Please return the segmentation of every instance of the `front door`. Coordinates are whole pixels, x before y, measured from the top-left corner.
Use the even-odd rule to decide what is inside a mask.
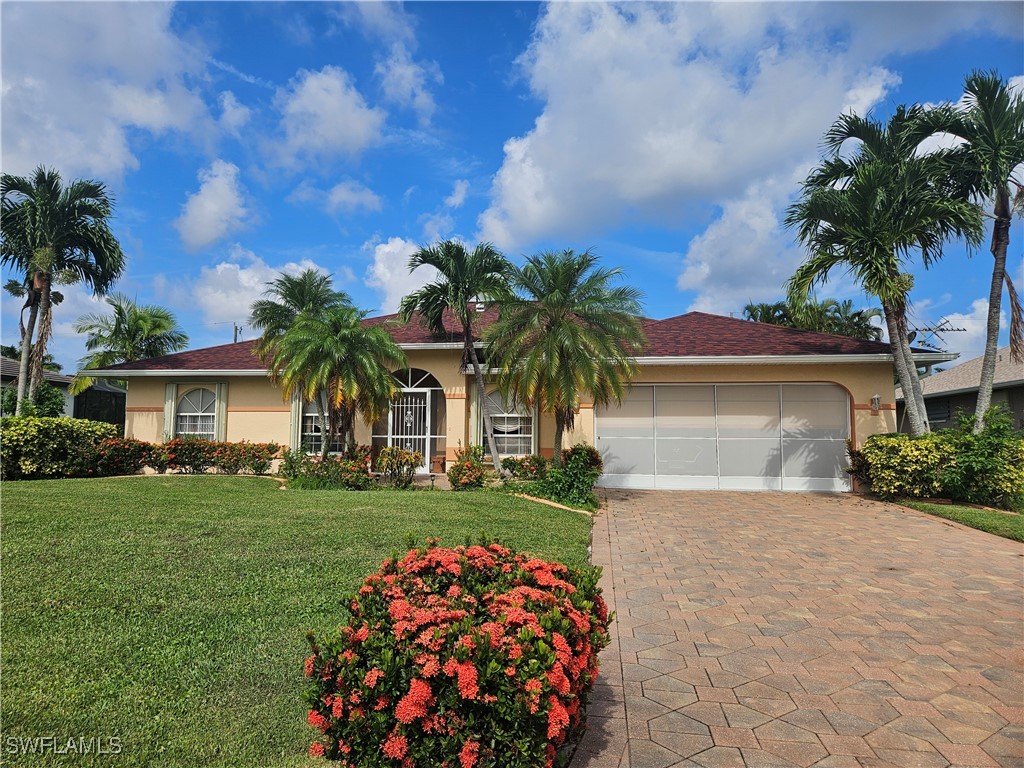
[[[390,411],[388,444],[400,447],[413,452],[419,452],[423,459],[420,470],[426,471],[428,459],[428,441],[431,433],[430,416],[428,405],[429,390],[406,389],[392,402]]]

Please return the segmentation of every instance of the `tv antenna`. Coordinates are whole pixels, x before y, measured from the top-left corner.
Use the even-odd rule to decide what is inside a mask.
[[[934,326],[924,326],[911,328],[908,337],[908,342],[913,343],[920,333],[924,335],[917,342],[920,346],[938,352],[946,352],[946,341],[943,334],[953,332],[966,332],[966,328],[953,327],[949,319],[944,319]]]

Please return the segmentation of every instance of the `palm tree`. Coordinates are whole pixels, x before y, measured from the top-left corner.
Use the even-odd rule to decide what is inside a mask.
[[[171,311],[158,305],[140,305],[125,295],[115,294],[104,299],[113,309],[113,314],[91,314],[80,317],[73,326],[74,332],[87,334],[86,349],[89,353],[79,363],[81,370],[101,369],[116,364],[166,355],[186,348],[189,338],[180,327]],[[78,375],[69,390],[75,395],[93,384],[91,377]]]
[[[444,312],[450,311],[462,327],[464,344],[463,365],[472,364],[483,415],[485,439],[496,471],[501,474],[500,460],[494,436],[492,421],[485,393],[483,374],[475,346],[473,323],[474,310],[470,308],[471,302],[499,298],[507,293],[507,275],[511,267],[503,255],[490,243],[480,243],[470,253],[460,241],[444,240],[434,246],[420,248],[409,260],[410,273],[422,266],[434,267],[439,274],[437,279],[403,298],[400,305],[400,319],[408,324],[414,312],[418,312],[435,335],[445,335]]]
[[[929,112],[926,124],[937,133],[951,134],[965,142],[947,155],[949,183],[959,194],[982,205],[992,204],[993,227],[990,248],[994,258],[987,317],[986,342],[976,408],[975,432],[984,428],[984,414],[990,407],[997,355],[1002,291],[1005,284],[1010,301],[1010,342],[1011,359],[1018,363],[1024,362],[1024,313],[1006,264],[1013,204],[1012,184],[1020,192],[1023,180],[1014,178],[1014,170],[1024,162],[1024,97],[1010,89],[1005,81],[995,72],[974,71],[965,80],[965,107],[945,105]]]
[[[13,413],[21,414],[20,405],[33,402],[27,399],[29,384],[29,374],[32,349],[32,339],[37,320],[39,305],[39,293],[33,287],[33,275],[29,274],[22,280],[9,279],[3,289],[15,298],[25,299],[19,317],[19,335],[21,339],[20,349],[14,350],[14,355],[19,361],[19,372],[17,382],[16,405]],[[44,369],[54,370],[55,362],[51,354],[45,353],[43,361]],[[63,302],[63,294],[57,291],[51,291],[51,305],[56,306]],[[24,320],[26,309],[29,313],[28,321]],[[5,247],[10,243],[5,239]],[[26,264],[30,259],[24,259]]]
[[[880,300],[890,339],[897,375],[903,390],[912,434],[924,434],[928,429],[919,378],[909,345],[907,323],[908,296],[914,281],[904,266],[912,251],[919,250],[926,267],[941,256],[944,243],[952,237],[963,237],[972,248],[980,242],[981,222],[977,210],[967,203],[944,194],[936,184],[936,157],[916,157],[915,150],[928,132],[921,124],[921,107],[899,107],[886,126],[855,115],[840,116],[826,135],[826,145],[832,153],[804,182],[800,198],[787,211],[786,226],[796,227],[798,240],[810,250],[809,256],[788,282],[789,296],[795,301],[804,300],[813,286],[825,282],[833,269],[845,268],[867,292]],[[862,142],[851,159],[842,158],[838,152],[849,138]]]
[[[585,397],[598,406],[621,401],[636,369],[634,359],[646,343],[639,320],[641,292],[631,287],[611,285],[621,274],[621,270],[597,267],[598,258],[589,250],[580,254],[567,250],[560,253],[548,252],[530,257],[521,268],[514,268],[509,277],[513,294],[501,301],[499,318],[485,333],[487,344],[486,358],[501,369],[498,382],[503,397],[555,415],[554,462],[560,464],[564,431],[573,429],[575,415]]]
[[[300,312],[288,329],[275,342],[269,368],[271,380],[281,385],[285,400],[298,393],[305,401],[317,402],[324,436],[322,443],[323,456],[329,453],[332,435],[339,434],[349,450],[355,447],[355,418],[358,411],[369,424],[376,421],[388,408],[398,388],[391,371],[407,367],[405,354],[383,326],[365,326],[362,321],[367,314],[351,306],[335,305],[323,311]]]
[[[881,311],[875,308],[855,310],[851,300],[838,301],[830,298],[819,300],[812,296],[808,296],[796,303],[792,300],[769,303],[748,303],[743,310],[744,318],[752,321],[861,339],[877,341],[881,339],[881,329],[871,321],[881,316]]]
[[[38,326],[36,342],[32,345],[31,376],[27,397],[32,400],[43,377],[43,362],[52,329],[52,286],[55,281],[65,284],[84,282],[97,295],[102,295],[124,271],[125,259],[118,242],[108,226],[113,213],[113,200],[102,183],[89,180],[76,180],[65,188],[57,171],[39,166],[31,178],[3,174],[0,178],[0,194],[2,198],[3,242],[0,263],[26,275],[32,274],[32,290],[38,293]],[[23,348],[28,348],[31,338],[23,339]]]
[[[268,287],[262,298],[254,302],[250,309],[249,325],[261,333],[255,348],[256,354],[264,362],[272,354],[275,342],[283,335],[302,312],[311,313],[325,312],[330,309],[341,306],[351,306],[351,299],[346,293],[334,290],[331,275],[322,273],[314,269],[307,269],[297,275],[281,274],[275,279],[267,283]]]

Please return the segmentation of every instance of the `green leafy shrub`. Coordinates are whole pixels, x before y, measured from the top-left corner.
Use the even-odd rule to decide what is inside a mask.
[[[603,463],[599,452],[590,445],[579,444],[563,452],[563,465],[550,467],[545,477],[531,484],[528,491],[535,495],[572,507],[584,509],[597,509],[599,503],[593,491],[594,486],[602,471]]]
[[[971,503],[1000,506],[1015,506],[1024,496],[1024,436],[1014,430],[1012,416],[1001,408],[995,407],[986,412],[984,429],[979,433],[974,435],[975,416],[971,415],[961,417],[957,428],[940,433],[952,448],[953,460],[939,468],[939,479],[942,489],[942,495]]]
[[[23,404],[23,416],[46,417],[63,417],[66,402],[65,395],[62,390],[48,382],[44,381],[38,385],[35,400]],[[7,387],[0,389],[0,415],[15,415],[17,403],[17,389]]]
[[[262,475],[268,472],[274,459],[280,450],[280,446],[275,443],[253,443],[246,441],[239,442],[225,442],[215,443],[213,466],[220,472],[233,475],[243,473]]]
[[[200,474],[204,473],[215,464],[217,447],[217,443],[193,436],[186,436],[165,441],[169,469],[176,469],[186,474]]]
[[[0,474],[5,480],[95,476],[99,445],[102,441],[117,438],[118,426],[107,423],[68,418],[7,416],[0,419]]]
[[[883,498],[909,497],[929,497],[938,495],[942,488],[939,478],[939,468],[952,458],[952,447],[937,433],[931,433],[915,438],[902,433],[871,435],[864,443],[862,452],[869,468],[868,473],[872,492]]]
[[[522,457],[508,457],[502,460],[501,464],[503,469],[509,473],[512,479],[527,481],[537,480],[545,477],[548,469],[548,461],[545,457],[538,455],[530,455]]]
[[[597,653],[608,644],[609,613],[597,586],[600,569],[571,570],[562,565],[529,558],[494,543],[445,550],[428,541],[428,546],[385,561],[379,573],[371,575],[348,604],[350,616],[339,632],[318,640],[310,633],[311,654],[304,669],[311,682],[308,722],[320,732],[309,753],[338,760],[353,768],[394,765],[530,768],[568,762],[567,746],[582,733],[587,699],[597,674]]]
[[[333,490],[337,489],[358,490],[366,490],[375,486],[375,480],[370,470],[370,457],[368,452],[350,456],[334,455],[323,456],[307,454],[303,451],[284,451],[280,472],[288,481],[288,487],[296,489],[313,490]]]
[[[375,463],[376,470],[380,473],[387,484],[397,488],[408,488],[412,486],[415,472],[422,464],[423,458],[419,452],[415,452],[396,446],[387,446],[381,450]]]
[[[455,458],[447,472],[448,479],[452,490],[463,490],[483,487],[486,471],[483,461],[484,447],[479,445],[474,446],[470,445],[464,449],[460,447],[456,451]]]

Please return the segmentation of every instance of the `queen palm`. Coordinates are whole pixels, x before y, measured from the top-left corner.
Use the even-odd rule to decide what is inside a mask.
[[[945,105],[927,113],[927,124],[933,131],[953,135],[964,142],[946,156],[950,185],[963,196],[982,205],[992,205],[993,226],[990,247],[994,259],[987,316],[986,342],[976,408],[975,431],[984,428],[984,416],[991,403],[998,344],[1002,292],[1005,285],[1010,301],[1010,357],[1018,363],[1024,362],[1024,313],[1006,265],[1013,207],[1011,185],[1021,190],[1022,180],[1014,177],[1014,172],[1024,161],[1024,97],[1010,89],[1005,81],[994,72],[975,71],[966,78],[964,107]]]
[[[589,251],[577,254],[568,249],[560,253],[548,252],[529,257],[523,267],[512,269],[509,279],[512,295],[501,301],[499,319],[484,332],[487,340],[486,358],[502,370],[497,380],[502,397],[555,416],[554,462],[560,464],[564,432],[574,427],[574,418],[585,398],[597,406],[621,401],[636,369],[634,359],[646,344],[639,320],[641,292],[631,287],[613,285],[622,271],[597,267],[598,258]]]
[[[945,194],[936,183],[936,156],[918,157],[915,150],[929,131],[921,125],[922,108],[898,108],[886,126],[855,115],[842,115],[825,136],[831,155],[805,180],[800,198],[789,208],[785,225],[796,228],[798,240],[809,249],[809,256],[788,282],[789,295],[793,301],[802,301],[813,287],[826,281],[834,268],[845,268],[868,293],[880,300],[890,339],[897,375],[903,389],[911,431],[920,435],[928,430],[920,383],[909,345],[907,324],[908,296],[914,282],[905,265],[912,253],[918,252],[926,266],[942,256],[944,242],[957,236],[965,239],[972,248],[981,241],[981,221],[976,208]],[[842,158],[838,152],[849,138],[862,142],[851,159]]]
[[[32,400],[43,377],[43,361],[52,330],[53,284],[85,283],[97,295],[104,294],[125,269],[125,259],[118,242],[108,226],[113,213],[113,200],[102,183],[89,180],[76,180],[64,188],[59,172],[39,166],[31,178],[3,174],[0,178],[0,194],[2,198],[3,240],[0,263],[32,278],[32,290],[38,293],[38,326],[35,343],[31,344],[31,327],[26,327],[30,338],[23,338],[23,349],[32,348],[30,385],[25,396]]]
[[[116,364],[166,355],[185,349],[189,339],[170,310],[157,305],[140,305],[124,294],[114,294],[104,299],[113,309],[112,314],[91,314],[80,317],[73,326],[74,332],[87,334],[85,347],[88,353],[79,363],[81,370],[101,369]],[[73,393],[81,392],[93,383],[91,376],[79,375],[70,388]]]
[[[397,392],[397,385],[391,371],[407,367],[406,356],[383,326],[364,326],[365,313],[349,305],[335,305],[323,311],[300,312],[291,325],[275,342],[269,362],[270,379],[280,385],[286,400],[298,394],[306,401],[317,403],[323,435],[323,456],[329,453],[332,435],[339,434],[348,450],[355,447],[355,420],[358,411],[369,424],[380,418]]]
[[[503,296],[507,289],[506,277],[511,265],[491,243],[479,243],[471,252],[460,242],[446,239],[434,246],[421,248],[410,257],[409,264],[410,273],[421,267],[434,267],[439,274],[435,280],[403,298],[400,305],[400,316],[403,322],[409,322],[414,312],[418,312],[426,322],[429,329],[436,335],[445,335],[444,314],[449,310],[461,326],[463,334],[463,366],[472,365],[483,416],[485,438],[496,472],[501,473],[500,461],[493,432],[492,420],[485,394],[483,374],[476,348],[471,303]]]

